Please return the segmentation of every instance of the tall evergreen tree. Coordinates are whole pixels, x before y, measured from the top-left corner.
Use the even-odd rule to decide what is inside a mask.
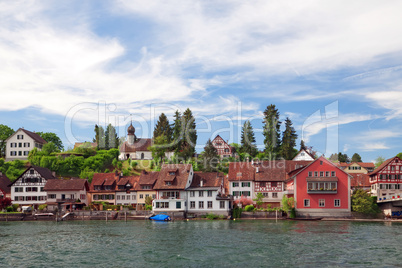
[[[118,136],[116,130],[114,126],[112,126],[109,122],[109,124],[106,129],[105,136],[105,149],[107,149],[118,148],[119,142]]]
[[[305,145],[304,140],[301,140],[300,146],[300,150],[304,150],[302,149],[306,150],[306,146]]]
[[[97,133],[98,137],[98,141],[96,142],[98,142],[97,149],[105,149],[106,144],[105,133],[104,128],[102,126],[98,126],[97,131],[98,131]]]
[[[285,129],[283,133],[281,149],[281,154],[284,158],[286,160],[290,160],[294,157],[295,151],[294,147],[296,146],[296,142],[297,136],[296,132],[293,126],[292,125],[292,121],[288,118],[286,118],[285,123]]]
[[[211,140],[209,138],[204,148],[204,153],[202,154],[203,158],[203,167],[204,167],[203,171],[206,172],[212,172],[217,171],[217,169],[220,157],[219,159],[219,157],[216,149],[213,145]]]
[[[184,130],[184,134],[181,145],[181,156],[185,158],[186,159],[190,158],[194,155],[195,151],[195,148],[197,140],[197,135],[195,119],[192,114],[191,110],[188,107],[184,113],[183,112],[182,126]]]
[[[99,146],[99,127],[96,123],[94,130],[95,134],[95,139],[94,137],[93,142],[96,142]]]
[[[338,157],[338,161],[341,162],[346,162],[346,163],[350,162],[350,159],[345,152],[345,154],[343,154],[340,152],[339,151]]]
[[[241,145],[240,152],[242,153],[249,154],[252,158],[253,156],[254,158],[257,153],[257,149],[255,143],[255,138],[253,129],[251,125],[250,121],[246,121],[243,126],[242,128],[241,141]]]
[[[180,112],[178,110],[175,112],[174,119],[175,117],[172,130],[172,137],[173,141],[172,150],[174,150],[176,154],[178,154],[181,148],[181,141],[183,137],[182,121],[182,117]]]
[[[354,162],[362,162],[361,156],[357,153],[356,153],[354,154],[353,155],[351,161]]]
[[[162,113],[159,117],[153,133],[153,137],[154,139],[162,135],[164,135],[167,142],[168,143],[170,143],[172,138],[172,129],[169,123],[168,119],[164,113]]]
[[[280,127],[281,123],[279,120],[279,112],[275,105],[271,104],[264,110],[263,131],[265,148],[265,152],[268,157],[272,158],[276,158],[279,152],[280,144]]]

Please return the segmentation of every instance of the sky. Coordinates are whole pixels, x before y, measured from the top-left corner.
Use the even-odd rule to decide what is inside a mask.
[[[402,1],[204,1],[151,1],[0,1],[0,90],[2,101],[0,107],[0,122],[16,130],[21,127],[33,131],[54,132],[61,138],[66,149],[72,147],[75,142],[90,141],[94,138],[94,125],[111,123],[116,126],[119,136],[124,136],[131,119],[138,137],[150,138],[159,114],[164,112],[172,123],[174,111],[190,108],[196,118],[198,138],[196,151],[201,152],[207,140],[218,135],[230,142],[240,143],[241,127],[245,120],[250,120],[254,129],[258,148],[263,149],[262,123],[264,111],[269,104],[277,105],[282,122],[289,116],[298,134],[297,147],[302,139],[319,153],[328,156],[332,153],[340,151],[349,155],[359,153],[365,162],[373,161],[379,156],[390,158],[402,151],[401,133],[402,113],[402,28]]]

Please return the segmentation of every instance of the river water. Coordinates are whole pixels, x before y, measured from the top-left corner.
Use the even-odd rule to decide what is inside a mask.
[[[167,222],[135,221],[124,222],[120,221],[50,222],[0,222],[0,266],[5,267],[296,267],[337,267],[341,266],[360,267],[387,267],[402,266],[402,223],[386,223],[371,222],[281,221],[276,222],[268,220],[206,221],[183,221]]]

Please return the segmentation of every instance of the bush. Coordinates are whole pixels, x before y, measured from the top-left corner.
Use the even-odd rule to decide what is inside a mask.
[[[218,217],[219,216],[212,213],[208,213],[206,216],[206,218],[210,219],[211,220],[217,219]]]
[[[43,210],[48,207],[47,206],[46,204],[41,204],[43,205],[39,205],[38,209],[41,210]]]
[[[18,204],[13,204],[12,207],[13,207],[13,211],[16,212],[18,210],[19,206]]]
[[[152,210],[152,205],[145,205],[145,210]]]
[[[132,168],[135,169],[136,169],[136,168],[138,164],[138,162],[134,161],[132,161],[131,164]]]
[[[242,208],[237,207],[233,209],[233,218],[241,218]]]
[[[14,211],[12,206],[7,206],[9,207],[6,207],[7,212],[13,212]]]
[[[255,209],[253,205],[248,205],[245,207],[245,211],[248,212],[254,211],[254,209]]]

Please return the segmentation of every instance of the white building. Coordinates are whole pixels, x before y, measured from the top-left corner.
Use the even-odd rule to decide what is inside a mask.
[[[303,148],[298,152],[298,154],[291,160],[296,161],[314,161],[315,159],[313,155],[307,150]]]
[[[30,166],[26,171],[11,184],[11,198],[13,204],[26,205],[32,205],[36,208],[41,204],[45,204],[47,199],[47,193],[44,189],[46,182],[51,179],[55,179],[55,177],[49,169],[35,166]]]
[[[139,181],[139,176],[124,176],[126,177],[121,177],[119,181],[117,182],[116,197],[116,205],[129,205],[135,207],[137,204],[137,193],[135,189],[136,188]]]
[[[242,195],[249,198],[253,198],[255,194],[254,191],[255,171],[252,162],[231,162],[229,166],[228,181],[229,179],[229,194],[233,195],[234,199],[239,199]]]
[[[60,205],[64,209],[68,210],[73,209],[80,209],[84,206],[86,206],[89,204],[87,196],[87,192],[90,188],[86,179],[72,178],[70,179],[56,179],[48,180],[45,186],[44,190],[47,194],[47,201],[48,209],[54,209]]]
[[[223,173],[213,172],[207,173],[199,172],[195,172],[194,175],[193,180],[190,186],[187,190],[188,202],[188,208],[187,213],[193,213],[199,215],[211,213],[215,214],[228,216],[232,207],[231,198],[229,195],[225,195],[224,181],[225,179]]]
[[[20,128],[16,132],[6,139],[6,152],[5,161],[20,160],[27,160],[30,151],[36,148],[41,151],[43,145],[47,143],[45,140],[36,133]]]

